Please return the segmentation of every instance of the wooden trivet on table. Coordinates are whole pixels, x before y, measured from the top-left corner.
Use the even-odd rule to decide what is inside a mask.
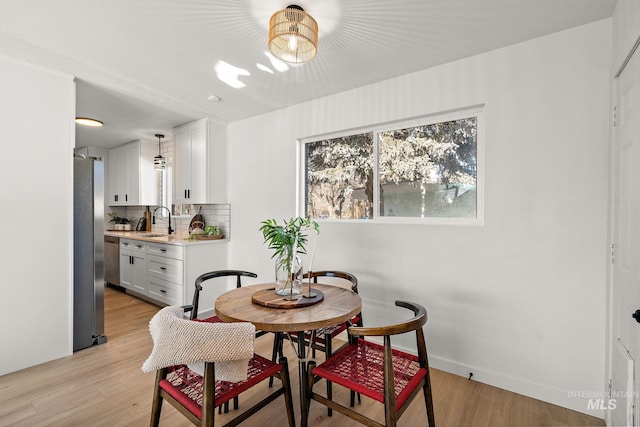
[[[284,296],[275,294],[275,289],[265,289],[255,292],[252,296],[252,302],[265,307],[286,309],[306,307],[318,303],[324,299],[324,294],[317,289],[312,288],[312,292],[316,294],[313,298],[308,298],[304,297],[304,292],[300,298],[293,300],[286,300]],[[308,287],[307,289],[302,291],[308,291]]]

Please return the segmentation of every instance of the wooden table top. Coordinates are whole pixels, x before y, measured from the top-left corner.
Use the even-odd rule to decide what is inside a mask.
[[[225,322],[249,322],[255,325],[256,329],[271,332],[289,332],[311,330],[333,325],[344,322],[360,312],[362,304],[360,296],[350,290],[336,286],[320,284],[312,284],[312,289],[316,288],[324,293],[324,300],[316,304],[307,307],[282,309],[266,307],[252,302],[251,297],[257,291],[274,287],[275,283],[268,283],[258,285],[244,286],[227,292],[219,296],[215,302],[215,311],[217,316]]]

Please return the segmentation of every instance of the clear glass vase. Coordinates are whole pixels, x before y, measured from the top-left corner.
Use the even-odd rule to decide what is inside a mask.
[[[276,259],[275,266],[276,286],[275,290],[276,294],[288,297],[295,297],[302,294],[302,259],[296,255],[293,259],[286,253]]]

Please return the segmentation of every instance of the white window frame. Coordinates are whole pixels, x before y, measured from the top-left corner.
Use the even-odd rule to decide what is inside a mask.
[[[319,222],[357,223],[380,224],[413,224],[436,225],[461,225],[480,226],[484,225],[484,170],[485,166],[484,155],[484,105],[465,108],[376,125],[335,132],[308,137],[298,139],[296,146],[297,154],[296,174],[297,178],[296,189],[296,204],[299,215],[304,215],[306,211],[305,176],[305,144],[321,140],[327,140],[339,137],[372,132],[373,136],[374,192],[374,201],[373,218],[367,219],[315,219]],[[395,217],[381,216],[379,210],[380,203],[378,161],[379,146],[378,133],[393,130],[433,124],[461,119],[471,117],[476,117],[476,198],[476,218],[436,217]]]

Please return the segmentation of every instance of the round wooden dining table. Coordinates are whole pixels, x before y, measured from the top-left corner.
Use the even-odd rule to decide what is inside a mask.
[[[297,332],[297,354],[299,367],[300,389],[300,404],[302,420],[306,420],[306,392],[307,378],[305,332],[345,322],[361,312],[362,302],[360,296],[351,290],[332,285],[320,284],[312,284],[312,290],[320,291],[324,297],[321,301],[311,305],[305,305],[294,308],[275,308],[254,303],[252,299],[255,293],[276,287],[274,283],[267,283],[257,285],[245,286],[231,290],[219,296],[215,302],[215,312],[220,319],[226,322],[250,322],[255,326],[256,330],[285,333],[290,332]],[[308,291],[306,282],[303,287],[303,294]]]

